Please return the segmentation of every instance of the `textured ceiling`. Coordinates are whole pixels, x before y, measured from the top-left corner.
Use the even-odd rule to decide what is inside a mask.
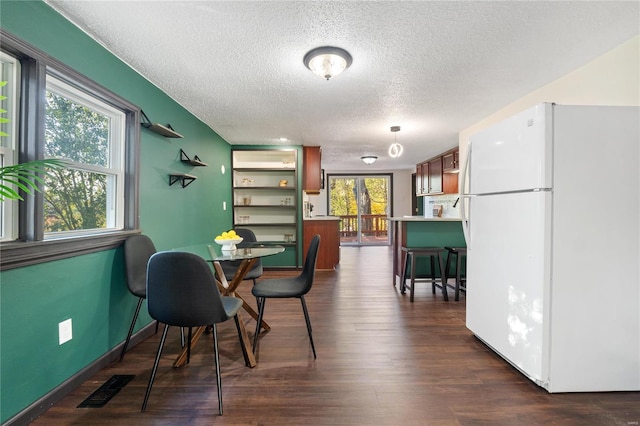
[[[388,170],[413,168],[417,162],[456,146],[458,132],[532,91],[568,73],[640,33],[640,2],[480,1],[375,1],[57,1],[47,0],[49,4],[216,131],[231,144],[294,144],[323,146],[323,166],[332,170]],[[353,57],[352,67],[330,81],[319,78],[302,65],[305,52],[322,45],[334,45],[348,50]],[[387,150],[395,137],[406,149],[399,159],[388,158]],[[380,159],[371,167],[358,160],[364,154],[376,154]],[[389,132],[392,125],[402,126],[397,135]]]

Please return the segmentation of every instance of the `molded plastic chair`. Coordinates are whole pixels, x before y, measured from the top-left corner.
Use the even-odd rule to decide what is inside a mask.
[[[128,288],[131,293],[139,298],[138,302],[120,357],[120,361],[122,361],[129,344],[143,301],[146,297],[146,278],[147,264],[150,257],[156,253],[156,249],[150,238],[144,235],[135,235],[127,238],[124,243],[124,256]]]
[[[233,261],[228,261],[220,262],[223,271],[228,282],[231,281],[243,260],[235,260]],[[256,237],[252,230],[245,228],[238,228],[234,231],[244,240],[236,247],[241,248],[248,245],[248,243],[253,243],[257,242]],[[257,280],[263,273],[263,267],[261,259],[259,257],[249,271],[248,271],[243,280],[253,280],[254,286]]]
[[[242,299],[220,295],[212,270],[205,260],[195,254],[180,252],[159,252],[149,259],[147,274],[147,298],[149,315],[165,325],[141,410],[145,410],[162,352],[169,326],[192,327],[212,326],[213,344],[219,405],[219,413],[223,414],[221,378],[216,324],[234,318],[240,340],[242,340],[237,312],[242,306]],[[243,348],[243,355],[247,358]]]
[[[310,290],[312,286],[315,274],[315,268],[320,241],[320,235],[314,235],[308,249],[304,266],[301,274],[295,277],[275,279],[269,279],[258,281],[252,289],[252,293],[256,298],[259,310],[259,316],[257,322],[256,331],[254,337],[253,348],[254,354],[256,350],[257,341],[264,312],[266,299],[271,298],[300,298],[305,318],[308,334],[314,357],[316,359],[316,353],[312,335],[312,329],[307,308],[304,297]]]

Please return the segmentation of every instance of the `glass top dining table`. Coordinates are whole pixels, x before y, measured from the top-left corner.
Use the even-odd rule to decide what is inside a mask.
[[[215,243],[203,243],[172,249],[172,251],[179,251],[192,253],[197,255],[208,261],[228,261],[258,258],[269,256],[284,252],[285,248],[280,245],[268,245],[260,243],[240,243],[236,249],[230,251],[222,250],[222,246],[214,242]]]
[[[260,243],[240,243],[235,250],[222,250],[222,246],[214,242],[212,243],[204,243],[171,249],[171,250],[191,253],[201,257],[205,260],[212,263],[215,271],[219,289],[223,295],[240,298],[243,302],[243,308],[257,321],[258,315],[254,308],[236,291],[245,276],[259,258],[275,255],[284,252],[285,248],[280,245],[268,245]],[[257,363],[243,322],[238,312],[241,339],[246,365],[253,368]],[[228,282],[219,262],[241,260],[232,280]],[[186,362],[188,351],[186,345],[173,365],[177,368]],[[194,332],[191,342],[191,348],[205,331],[205,327],[200,327]],[[260,325],[262,329],[269,331],[270,327],[263,319]]]

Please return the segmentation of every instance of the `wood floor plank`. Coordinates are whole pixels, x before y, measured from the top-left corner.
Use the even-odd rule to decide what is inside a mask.
[[[97,374],[34,421],[34,425],[267,425],[540,425],[638,425],[640,421],[640,392],[550,394],[536,386],[475,338],[465,326],[465,298],[453,302],[453,290],[449,290],[450,302],[444,302],[439,291],[434,295],[427,283],[417,284],[414,302],[390,285],[391,255],[388,247],[342,247],[340,265],[336,271],[317,271],[313,289],[306,298],[318,357],[314,360],[308,339],[301,307],[298,300],[268,300],[264,316],[272,329],[259,337],[258,365],[253,370],[245,366],[233,321],[219,325],[224,415],[218,415],[211,336],[205,334],[194,349],[190,364],[176,369],[171,366],[179,350],[178,329],[170,330],[146,413],[139,412],[160,335],[148,339],[130,350],[122,363],[116,362]],[[102,408],[75,408],[78,404],[114,374],[136,374],[135,378]],[[246,314],[243,319],[251,338],[256,323]],[[285,271],[266,271],[265,277],[287,276],[293,273]],[[250,294],[250,282],[243,282],[238,290],[243,294]]]

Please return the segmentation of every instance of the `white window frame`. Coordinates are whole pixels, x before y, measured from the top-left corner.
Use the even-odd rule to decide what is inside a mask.
[[[51,75],[47,75],[47,91],[63,97],[84,106],[109,119],[109,153],[107,166],[94,165],[75,162],[65,158],[69,168],[77,170],[106,175],[108,183],[107,202],[107,214],[106,227],[102,229],[96,229],[49,232],[44,234],[44,239],[64,238],[76,235],[86,235],[105,231],[120,230],[124,228],[124,210],[125,206],[124,191],[125,135],[125,114],[120,110],[111,106],[89,94],[78,89]]]

